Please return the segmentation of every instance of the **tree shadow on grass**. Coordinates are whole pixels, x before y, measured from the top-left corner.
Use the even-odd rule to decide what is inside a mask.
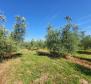
[[[14,54],[9,54],[0,58],[0,63],[4,62],[3,61],[11,59],[15,59],[22,56],[22,53],[12,53]]]
[[[76,57],[76,56],[74,57],[82,60],[85,60],[89,62],[91,62],[91,58],[86,58]]]
[[[78,64],[75,64],[75,68],[76,70],[81,72],[82,74],[86,75],[91,76],[91,69],[90,69]]]
[[[91,55],[91,52],[85,51],[77,51],[77,53],[82,54],[84,54]]]
[[[91,76],[91,69],[90,69],[78,64],[75,64],[75,70],[80,71],[82,74]],[[47,56],[53,59],[57,58],[61,58],[65,56],[62,54],[59,55],[55,53],[54,55],[54,53],[50,54],[49,52],[40,52],[40,51],[36,53],[40,56]],[[73,67],[74,67],[74,66],[73,65]]]
[[[46,56],[53,59],[57,59],[63,57],[63,54],[60,54],[52,52],[51,53],[43,51],[37,51],[37,54],[40,56]]]

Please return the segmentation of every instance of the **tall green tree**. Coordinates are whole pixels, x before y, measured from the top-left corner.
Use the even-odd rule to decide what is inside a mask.
[[[71,23],[71,19],[72,20],[70,16],[66,16],[65,18],[67,22],[65,26],[62,31],[62,36],[61,41],[62,39],[62,46],[64,47],[62,47],[65,53],[72,53],[76,51],[78,44],[79,39],[77,29],[79,28],[77,26]]]
[[[14,48],[12,43],[10,39],[7,38],[9,38],[9,34],[5,27],[6,19],[5,15],[2,13],[0,13],[0,61],[2,57],[3,59],[4,55],[5,57],[7,53],[11,53]]]
[[[24,39],[24,37],[26,29],[26,19],[25,18],[20,16],[16,16],[16,22],[14,26],[14,30],[11,34],[11,35],[15,41],[20,42],[22,42]]]

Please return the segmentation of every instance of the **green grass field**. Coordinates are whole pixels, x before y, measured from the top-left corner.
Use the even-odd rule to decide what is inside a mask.
[[[80,81],[83,80],[88,81],[89,84],[91,84],[91,70],[77,64],[73,64],[73,63],[67,61],[66,59],[62,58],[52,58],[45,56],[39,56],[35,53],[37,52],[31,51],[24,50],[20,51],[22,54],[22,56],[15,59],[9,60],[7,61],[11,63],[7,64],[9,65],[7,69],[6,70],[5,76],[7,80],[7,84],[80,84]]]

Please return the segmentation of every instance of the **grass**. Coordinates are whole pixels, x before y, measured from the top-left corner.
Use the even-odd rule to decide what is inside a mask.
[[[76,57],[83,59],[84,59],[91,62],[91,50],[86,50],[88,51],[81,50],[83,51],[79,51],[75,54],[75,58]]]
[[[6,74],[8,82],[7,84],[19,84],[20,81],[21,83],[22,84],[80,84],[80,80],[83,79],[89,82],[89,84],[91,84],[91,70],[77,64],[74,64],[65,60],[66,59],[60,58],[56,59],[50,58],[46,56],[40,56],[35,53],[37,52],[31,51],[24,50],[20,51],[22,54],[22,56],[20,58],[14,59],[7,71],[8,73]]]

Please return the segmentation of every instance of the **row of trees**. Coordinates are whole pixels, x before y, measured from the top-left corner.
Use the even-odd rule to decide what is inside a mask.
[[[78,30],[78,26],[76,24],[72,24],[72,20],[70,16],[66,16],[68,17],[65,17],[66,21],[66,23],[63,28],[56,29],[52,27],[54,26],[49,25],[47,31],[46,39],[44,40],[38,40],[34,41],[36,40],[32,40],[29,42],[24,42],[23,45],[24,47],[30,50],[46,49],[50,49],[48,50],[53,54],[59,54],[60,56],[61,52],[63,54],[72,54],[79,50],[83,50],[84,48],[84,50],[89,49],[91,49],[91,36],[89,35],[85,35],[85,33],[83,32],[79,32]]]
[[[46,47],[46,42],[43,40],[33,40],[33,39],[29,42],[23,42],[23,46],[27,49],[32,50],[45,49]]]
[[[91,49],[91,36],[89,35],[85,35],[84,32],[79,32],[78,30],[78,26],[74,24],[72,24],[72,20],[70,16],[66,16],[65,19],[66,19],[66,23],[63,28],[55,29],[50,25],[48,26],[46,38],[45,40],[36,40],[38,41],[33,40],[29,42],[24,42],[24,37],[26,30],[26,19],[24,17],[20,16],[16,16],[15,19],[16,20],[14,25],[13,27],[13,31],[9,32],[6,28],[5,25],[6,21],[6,17],[1,13],[0,14],[0,58],[2,58],[8,54],[9,53],[15,52],[19,46],[20,44],[21,46],[21,47],[33,50],[42,49],[46,48],[49,49],[50,52],[56,54],[54,53],[61,54],[59,53],[67,54],[71,54],[75,52],[79,49]]]

